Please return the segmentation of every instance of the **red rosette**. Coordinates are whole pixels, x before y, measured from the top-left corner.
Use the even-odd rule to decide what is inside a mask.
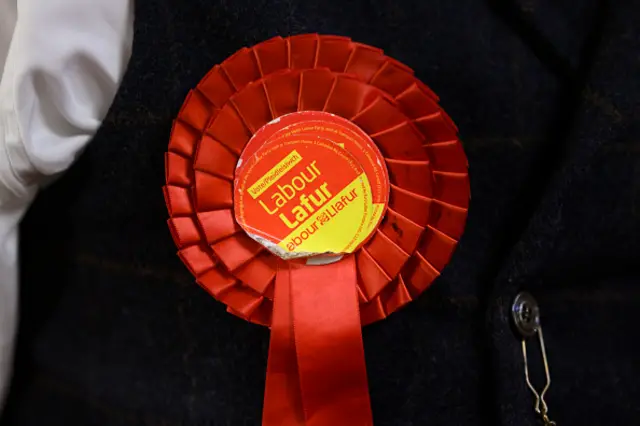
[[[165,160],[166,185],[163,189],[170,217],[168,224],[182,260],[196,278],[196,282],[227,307],[228,311],[248,321],[268,326],[272,324],[276,277],[281,260],[248,236],[236,222],[233,209],[234,175],[239,157],[253,134],[277,117],[301,111],[325,111],[351,121],[370,136],[384,157],[390,181],[389,207],[378,228],[367,242],[353,254],[357,275],[356,284],[360,307],[360,324],[365,325],[386,317],[414,299],[429,287],[447,264],[464,229],[469,201],[469,183],[466,158],[454,123],[438,104],[438,97],[416,77],[409,67],[387,56],[379,49],[352,41],[348,38],[309,34],[285,38],[277,37],[250,48],[244,48],[213,68],[188,95],[174,123]]]

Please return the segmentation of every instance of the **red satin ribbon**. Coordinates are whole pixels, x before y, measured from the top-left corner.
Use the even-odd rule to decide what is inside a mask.
[[[372,424],[360,327],[387,317],[426,290],[445,267],[463,231],[469,202],[467,162],[455,125],[438,104],[437,96],[416,78],[412,70],[373,47],[353,42],[345,37],[305,34],[286,38],[277,37],[250,48],[244,48],[213,68],[188,96],[174,124],[166,158],[166,183],[164,193],[170,216],[169,225],[180,256],[202,287],[228,307],[228,311],[249,321],[272,327],[269,355],[263,426],[356,426]],[[358,252],[333,265],[308,267],[284,262],[276,269],[276,258],[241,231],[234,217],[233,183],[237,161],[254,133],[272,120],[300,111],[323,111],[345,118],[370,135],[383,154],[391,183],[389,209],[373,237]]]
[[[293,328],[293,319],[291,305],[290,272],[287,265],[283,262],[279,266],[275,283],[274,304],[268,360],[263,413],[263,426],[293,426],[304,425],[305,419],[302,404]]]
[[[276,277],[275,300],[265,394],[265,404],[263,414],[263,426],[372,426],[373,422],[369,397],[356,284],[356,265],[354,256],[350,255],[336,263],[320,266],[310,266],[294,263],[281,263]]]

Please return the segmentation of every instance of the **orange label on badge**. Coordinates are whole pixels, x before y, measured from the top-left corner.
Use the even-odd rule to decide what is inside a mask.
[[[266,126],[256,134],[243,153],[236,172],[234,204],[237,221],[250,236],[281,257],[286,258],[302,257],[328,253],[351,253],[361,246],[376,228],[383,215],[388,199],[388,176],[380,154],[366,134],[357,132],[339,122],[339,117],[331,116],[332,120],[321,120],[326,113],[317,113],[315,118],[305,112],[293,114]],[[295,114],[307,115],[290,120]]]

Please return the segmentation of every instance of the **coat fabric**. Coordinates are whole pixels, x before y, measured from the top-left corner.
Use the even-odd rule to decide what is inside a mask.
[[[374,421],[377,426],[442,425],[537,425],[533,398],[525,384],[521,343],[510,326],[510,306],[517,292],[527,290],[539,301],[552,381],[547,397],[551,418],[561,425],[640,424],[640,391],[636,317],[640,307],[638,260],[640,249],[640,41],[640,1],[579,0],[407,1],[399,2],[150,0],[137,2],[132,60],[113,105],[95,139],[64,178],[42,192],[22,223],[21,310],[14,378],[1,425],[260,425],[269,330],[240,320],[200,289],[178,258],[165,222],[167,216],[161,190],[164,180],[163,158],[172,122],[188,92],[210,68],[240,48],[274,36],[313,32],[344,35],[377,47],[406,64],[440,96],[443,107],[457,123],[469,161],[472,198],[465,234],[441,277],[416,302],[363,331]],[[541,388],[542,377],[538,347],[529,345],[533,381]]]

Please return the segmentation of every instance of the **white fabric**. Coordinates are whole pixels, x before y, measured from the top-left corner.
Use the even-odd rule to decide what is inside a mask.
[[[39,185],[67,169],[96,132],[110,105],[120,83],[131,53],[133,25],[133,0],[0,0],[0,96],[0,410],[9,380],[16,326],[18,290],[17,262],[18,224],[36,193]]]

